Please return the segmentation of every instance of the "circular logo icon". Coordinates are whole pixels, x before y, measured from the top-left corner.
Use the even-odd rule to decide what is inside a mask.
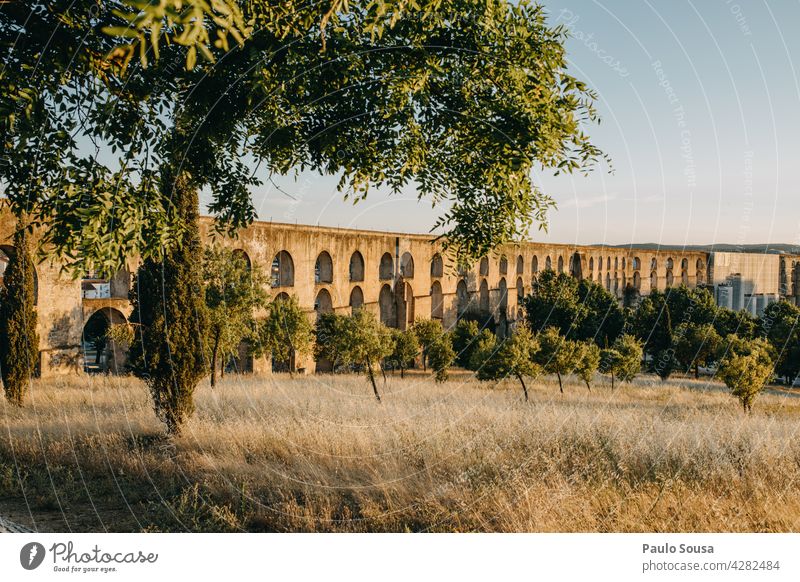
[[[20,562],[23,568],[27,570],[33,570],[40,566],[45,557],[45,549],[43,545],[37,542],[30,542],[23,546],[20,552]]]

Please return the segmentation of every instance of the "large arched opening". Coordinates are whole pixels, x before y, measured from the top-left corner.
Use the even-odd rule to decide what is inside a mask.
[[[479,290],[479,308],[483,315],[490,311],[489,292],[488,283],[486,279],[482,279]]]
[[[84,371],[88,373],[103,373],[120,374],[125,372],[126,353],[127,347],[120,345],[108,335],[112,325],[127,324],[127,319],[121,312],[113,308],[107,307],[96,311],[87,319],[82,331],[81,343],[84,365]]]
[[[288,287],[294,286],[294,264],[291,256],[286,250],[282,250],[274,256],[271,268],[271,284],[273,288]]]
[[[430,293],[431,307],[431,319],[442,321],[443,320],[444,314],[444,304],[442,288],[439,281],[434,281],[431,287]]]
[[[394,297],[390,285],[384,284],[381,289],[379,295],[379,310],[381,323],[390,327],[395,327],[396,321],[394,310]]]
[[[517,256],[516,267],[516,274],[519,276],[524,274],[524,259],[522,255]]]
[[[499,273],[502,275],[507,275],[508,271],[508,260],[506,256],[502,255],[499,262]]]
[[[464,280],[460,280],[457,285],[456,289],[457,309],[459,318],[469,310],[469,294],[467,285]]]
[[[364,303],[364,298],[362,289],[358,286],[355,286],[352,290],[350,295],[349,304],[351,309],[351,313],[355,313],[359,309],[363,307]]]
[[[365,270],[364,265],[364,260],[362,255],[359,251],[355,251],[351,256],[349,266],[349,278],[351,282],[360,282],[364,281],[364,274]]]
[[[579,280],[581,280],[583,276],[582,269],[582,260],[580,254],[576,252],[570,258],[569,267],[570,275]]]
[[[431,265],[430,274],[432,278],[439,278],[443,277],[443,261],[442,257],[439,253],[435,253],[431,261]]]
[[[413,257],[410,252],[406,252],[401,256],[400,263],[400,276],[406,279],[410,279],[414,277],[414,261]]]
[[[393,259],[391,254],[387,252],[383,254],[380,261],[379,272],[379,280],[391,280],[394,276],[394,264]]]
[[[327,251],[323,251],[318,256],[315,263],[315,284],[328,284],[333,282],[333,264],[331,256]]]
[[[325,314],[334,313],[333,304],[331,296],[327,289],[321,289],[315,298],[314,309],[318,321]],[[316,372],[329,372],[333,370],[333,365],[332,361],[326,358],[318,358],[316,362]]]
[[[323,314],[333,313],[333,302],[330,293],[327,289],[321,289],[317,294],[314,304],[314,311],[316,312],[318,320]]]

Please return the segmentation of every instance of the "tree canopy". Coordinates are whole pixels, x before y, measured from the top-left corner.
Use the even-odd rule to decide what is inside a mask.
[[[354,199],[363,198],[371,187],[380,186],[396,192],[412,184],[422,198],[448,203],[438,225],[446,231],[446,244],[463,255],[476,256],[525,233],[535,223],[544,224],[551,199],[532,185],[531,172],[536,166],[563,171],[587,171],[603,156],[583,131],[581,122],[595,120],[594,93],[567,71],[563,27],[549,27],[543,7],[533,3],[498,0],[336,2],[323,6],[293,2],[173,0],[153,5],[133,0],[107,0],[85,7],[63,0],[46,3],[23,0],[2,11],[4,123],[15,128],[4,142],[4,184],[15,184],[8,193],[14,205],[27,207],[38,221],[52,224],[44,245],[78,271],[113,271],[130,255],[155,256],[182,238],[182,213],[172,211],[169,197],[160,196],[158,174],[163,164],[177,165],[201,187],[209,186],[213,199],[210,208],[223,229],[234,231],[256,217],[249,190],[263,179],[244,160],[263,164],[267,176],[308,169],[339,176],[341,190]],[[100,149],[116,152],[116,161],[94,155]],[[29,165],[23,158],[33,147],[41,154]],[[38,176],[36,188],[26,188],[25,176]]]

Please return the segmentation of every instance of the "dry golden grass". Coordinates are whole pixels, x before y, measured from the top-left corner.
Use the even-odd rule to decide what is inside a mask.
[[[29,405],[22,410],[0,404],[0,513],[43,529],[104,530],[409,531],[795,531],[800,529],[800,397],[766,393],[757,400],[754,413],[747,417],[722,386],[688,380],[662,382],[645,377],[612,392],[603,380],[590,393],[578,382],[568,382],[562,398],[554,381],[546,379],[533,386],[531,403],[523,403],[517,383],[482,384],[465,375],[439,386],[425,377],[390,378],[383,388],[383,404],[375,402],[365,378],[336,376],[254,378],[230,376],[214,390],[203,384],[196,395],[197,411],[180,438],[171,441],[163,437],[143,385],[130,378],[72,377],[35,383]]]

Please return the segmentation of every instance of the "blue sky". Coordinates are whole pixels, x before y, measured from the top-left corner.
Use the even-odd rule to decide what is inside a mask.
[[[793,30],[800,21],[800,1],[655,0],[631,1],[552,0],[545,3],[552,23],[565,23],[573,34],[567,45],[571,71],[597,90],[602,124],[588,128],[595,142],[613,158],[614,174],[601,169],[588,177],[535,174],[535,179],[558,203],[559,209],[551,214],[549,233],[532,231],[532,239],[555,242],[623,244],[633,242],[680,244],[784,242],[800,244],[800,176],[800,38]],[[295,200],[268,184],[256,191],[253,199],[262,219],[268,220],[427,233],[442,209],[417,201],[413,190],[395,197],[376,191],[356,206],[342,201],[332,178],[303,173],[298,180],[280,179],[279,186]]]

